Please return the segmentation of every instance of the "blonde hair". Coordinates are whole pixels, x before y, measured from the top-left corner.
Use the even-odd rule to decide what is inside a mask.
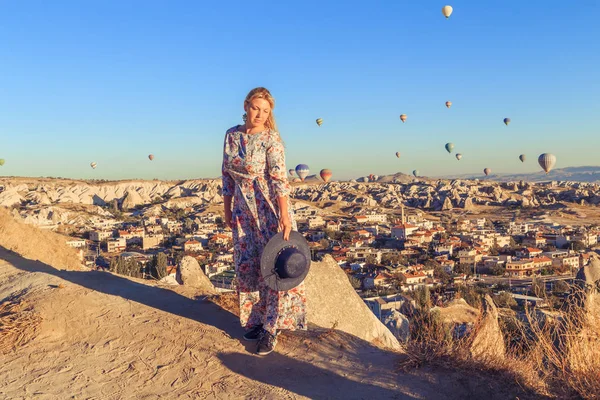
[[[244,101],[244,106],[247,106],[253,99],[260,98],[266,100],[270,104],[271,110],[268,118],[265,122],[265,127],[272,130],[277,131],[277,127],[273,113],[273,110],[275,106],[275,101],[269,90],[263,87],[258,87],[251,90],[246,97]]]

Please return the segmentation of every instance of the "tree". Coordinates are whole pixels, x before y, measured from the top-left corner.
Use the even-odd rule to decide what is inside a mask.
[[[499,249],[497,245],[495,245],[490,248],[489,253],[490,256],[498,256],[499,254]]]
[[[575,241],[571,243],[572,247],[572,249],[576,251],[585,250],[586,248],[586,247],[584,243],[580,241]]]
[[[184,232],[187,233],[192,233],[194,230],[194,223],[192,219],[188,218],[187,217],[184,221],[183,228]]]
[[[497,307],[505,308],[509,308],[517,306],[517,304],[516,300],[512,297],[510,293],[506,292],[503,292],[498,295],[493,297],[493,299]]]
[[[491,267],[490,268],[489,270],[492,275],[499,276],[503,276],[506,271],[506,270],[503,266],[499,264],[496,264]]]
[[[327,238],[331,239],[332,240],[340,240],[342,235],[340,232],[331,230],[332,229],[326,229],[324,232]]]
[[[457,263],[459,264],[455,264],[454,271],[455,273],[460,274],[469,274],[471,273],[471,269],[469,265],[465,264]]]
[[[174,265],[179,265],[179,264],[184,256],[186,254],[182,253],[184,252],[178,251],[174,253]]]
[[[452,280],[452,276],[448,273],[445,270],[442,266],[438,264],[434,269],[434,277],[441,280],[444,284],[450,284]]]
[[[419,286],[414,292],[414,299],[417,305],[420,309],[427,310],[431,309],[431,300],[430,291],[427,286]]]
[[[351,240],[352,238],[352,233],[347,231],[345,231],[341,233],[341,239],[344,240]]]
[[[362,286],[362,282],[357,278],[351,275],[348,275],[348,278],[351,284],[354,289],[360,290]]]
[[[367,256],[365,261],[366,261],[367,264],[377,264],[377,257],[375,255],[371,254]]]
[[[111,211],[118,214],[119,212],[118,202],[117,199],[113,199],[113,201],[111,203]]]
[[[386,265],[397,264],[400,262],[400,254],[394,251],[392,252],[384,253],[382,256],[382,264]]]
[[[156,279],[161,279],[167,276],[167,257],[165,253],[159,253],[155,255],[151,261],[149,266],[150,271],[150,275]]]
[[[330,242],[326,239],[322,239],[319,241],[320,247],[324,249],[328,249],[330,244]]]

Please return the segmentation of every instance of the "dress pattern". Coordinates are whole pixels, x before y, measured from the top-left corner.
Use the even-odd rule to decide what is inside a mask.
[[[279,220],[279,206],[277,198],[281,196],[287,196],[289,215],[293,230],[298,230],[289,196],[291,189],[288,179],[283,145],[279,133],[270,129],[254,134],[248,134],[239,130],[240,126],[236,126],[226,131],[224,145],[222,171],[222,194],[233,196],[232,220],[233,224],[234,259],[240,307],[240,321],[242,326],[249,329],[262,324],[265,330],[272,334],[281,329],[293,330],[306,328],[306,299],[304,282],[289,291],[276,291],[269,288],[264,282],[260,273],[260,261],[263,249],[271,237],[278,232]]]

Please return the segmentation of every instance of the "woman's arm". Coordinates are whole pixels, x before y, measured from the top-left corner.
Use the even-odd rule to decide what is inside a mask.
[[[280,228],[283,232],[285,241],[289,239],[289,235],[291,231],[291,222],[289,217],[288,202],[288,197],[291,191],[291,187],[287,178],[287,171],[285,163],[285,157],[283,144],[278,133],[274,132],[271,136],[270,144],[267,150],[267,164],[269,176],[273,184],[277,196],[279,209],[279,222]]]
[[[227,143],[228,136],[226,133],[223,151],[222,174],[222,193],[224,200],[224,211],[225,225],[232,228],[232,198],[234,193],[235,185],[234,181],[231,177],[227,171],[225,167],[225,160],[227,156],[225,150]]]

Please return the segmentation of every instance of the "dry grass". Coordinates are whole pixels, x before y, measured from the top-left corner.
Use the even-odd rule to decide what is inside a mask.
[[[400,366],[405,370],[425,365],[432,365],[450,368],[459,368],[473,372],[489,373],[516,382],[527,392],[535,396],[543,396],[555,398],[576,398],[593,399],[600,398],[600,294],[593,293],[588,295],[587,308],[573,306],[561,313],[560,317],[542,319],[534,311],[528,310],[520,322],[515,316],[504,317],[501,324],[507,350],[504,356],[474,357],[469,349],[481,327],[481,318],[478,319],[468,334],[459,338],[453,334],[449,325],[443,323],[440,317],[434,312],[418,310],[411,320],[411,339],[406,345],[407,356]]]
[[[5,354],[27,343],[35,337],[41,318],[28,307],[27,303],[23,301],[19,302],[11,300],[7,300],[0,304],[0,354]]]

